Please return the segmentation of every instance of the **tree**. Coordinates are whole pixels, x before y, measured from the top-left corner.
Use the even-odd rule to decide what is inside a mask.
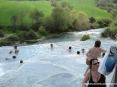
[[[89,20],[90,23],[95,23],[96,21],[97,20],[93,17],[90,17]]]
[[[15,15],[11,17],[12,25],[13,32],[16,32],[17,27],[18,23],[18,16]]]
[[[78,15],[77,19],[74,20],[73,25],[76,30],[88,29],[89,27],[89,20],[86,14],[82,12],[81,11]]]
[[[35,10],[31,13],[32,23],[32,29],[33,27],[34,31],[38,31],[39,27],[40,27],[42,22],[42,18],[44,15],[41,11]]]
[[[111,12],[111,13],[113,17],[113,18],[117,17],[117,10],[115,9],[114,8]]]
[[[60,6],[56,6],[56,8],[55,6],[50,17],[46,20],[46,24],[45,25],[47,30],[48,28],[47,32],[48,31],[51,33],[60,33],[66,31],[68,29],[70,21],[69,18],[69,10],[68,12],[67,8],[64,8]]]

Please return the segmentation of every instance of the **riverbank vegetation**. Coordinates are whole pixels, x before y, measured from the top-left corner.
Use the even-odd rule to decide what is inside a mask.
[[[47,37],[53,35],[57,34],[57,35],[64,32],[75,31],[79,31],[98,28],[108,27],[111,23],[113,21],[111,13],[108,13],[108,11],[96,7],[96,0],[54,0],[28,1],[22,0],[24,1],[10,0],[0,1],[0,2],[1,15],[0,13],[0,46],[6,45],[10,45],[19,43],[20,44],[25,43],[23,42],[30,43],[37,42],[39,39]]]
[[[109,37],[114,40],[116,40],[117,38],[117,20],[116,20],[114,21],[113,21],[107,29],[103,32],[102,32],[101,36],[102,34],[102,37]]]
[[[104,32],[102,32],[102,37],[110,37],[112,39],[116,40],[117,38],[117,0],[97,0],[98,4],[97,2],[97,6],[103,9],[107,10],[107,12],[111,13],[113,18],[112,24],[111,22],[110,24]]]
[[[85,41],[89,39],[90,39],[90,35],[86,34],[87,35],[83,35],[80,40],[81,41]]]

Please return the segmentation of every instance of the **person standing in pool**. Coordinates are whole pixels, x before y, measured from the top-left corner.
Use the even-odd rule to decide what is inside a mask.
[[[68,48],[69,52],[73,51],[72,50],[72,47],[70,45]]]
[[[17,54],[19,53],[18,47],[15,45],[14,48],[14,53]]]
[[[53,48],[53,44],[51,42],[50,46],[52,50]]]
[[[101,54],[106,52],[107,51],[102,48],[101,47],[101,42],[102,41],[98,40],[96,41],[95,42],[94,47],[90,48],[86,55],[87,56],[86,60],[86,64],[89,65],[91,59],[98,59],[101,55]],[[85,73],[86,74],[89,68],[90,67],[88,67]]]

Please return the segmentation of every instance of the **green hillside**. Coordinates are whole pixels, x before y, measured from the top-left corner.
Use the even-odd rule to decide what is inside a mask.
[[[87,13],[89,17],[90,16],[93,16],[97,18],[111,17],[111,15],[107,13],[108,12],[97,7],[96,6],[96,0],[65,0],[67,1],[78,11],[83,11]]]
[[[30,13],[34,10],[36,9],[42,11],[43,11],[44,15],[45,13],[45,17],[46,17],[51,14],[52,8],[52,6],[51,6],[49,1],[44,1],[46,0],[42,1],[43,0],[39,1],[7,1],[1,0],[0,3],[0,24],[6,25],[10,25],[11,17],[11,16],[15,15],[19,15],[20,16],[25,18],[23,18],[26,23],[30,23],[31,21],[29,20],[31,20],[29,16],[30,16],[29,13]],[[89,17],[92,16],[93,16],[97,18],[103,18],[108,17],[108,18],[112,16],[104,10],[102,10],[96,7],[96,5],[95,0],[64,0],[70,3],[70,5],[74,7],[74,9],[76,9],[78,11],[83,11],[87,13]]]
[[[51,10],[52,8],[49,2],[45,1],[1,1],[0,4],[0,23],[2,24],[9,25],[10,23],[11,16],[15,15],[19,15],[20,16],[21,15],[22,16],[26,15],[25,16],[24,20],[27,22],[30,22],[30,18],[29,15],[30,17],[29,12],[30,14],[33,10],[37,9],[36,10],[42,11],[47,17],[51,12]]]

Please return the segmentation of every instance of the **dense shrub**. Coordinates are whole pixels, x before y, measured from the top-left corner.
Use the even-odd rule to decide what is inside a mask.
[[[29,31],[30,28],[31,27],[25,24],[21,24],[19,27],[20,30],[25,31]]]
[[[91,23],[90,26],[91,29],[95,29],[99,28],[99,24],[97,23]]]
[[[0,46],[8,46],[13,44],[13,42],[5,40],[1,40],[0,42]]]
[[[18,35],[20,39],[20,42],[24,42],[26,40],[30,40],[39,38],[38,37],[38,35],[36,34],[37,33],[32,30],[29,31],[28,32],[24,31],[20,32]]]
[[[2,24],[0,24],[0,29],[3,29],[4,28]]]
[[[0,42],[0,46],[6,46],[13,45],[17,43],[19,39],[16,35],[12,35],[8,36],[8,37],[1,40]]]
[[[31,13],[30,17],[32,18],[32,24],[31,28],[35,31],[39,31],[38,30],[42,23],[42,18],[44,15],[42,11],[35,10]]]
[[[39,34],[43,36],[49,35],[48,34],[48,33],[44,27],[42,25],[39,29]]]
[[[101,19],[97,20],[97,23],[99,24],[99,28],[100,26],[101,28],[109,26],[112,21],[113,20],[106,18]]]
[[[108,27],[107,29],[103,30],[105,31],[101,33],[101,36],[105,38],[108,37],[109,37],[109,36],[110,31]]]
[[[74,20],[73,25],[73,26],[75,29],[76,30],[82,30],[89,29],[90,25],[89,27],[90,23],[89,25],[89,20],[87,14],[83,13],[85,12],[81,12],[77,15],[79,16]]]
[[[97,20],[93,17],[90,17],[89,20],[90,23],[95,23],[96,21]]]
[[[108,30],[107,28],[104,32],[103,31],[101,35],[103,36],[101,37],[109,37],[113,39],[117,39],[116,34],[117,36],[117,21],[115,21],[109,26]]]
[[[28,44],[32,44],[37,42],[39,40],[26,40],[25,42]]]
[[[60,7],[62,6],[56,6],[58,7],[54,7],[53,11],[52,9],[52,15],[51,13],[50,17],[47,18],[45,24],[45,26],[48,32],[53,33],[59,33],[67,31],[70,23],[70,19],[69,15],[70,13],[70,9],[66,7],[67,8]]]
[[[91,38],[90,37],[87,33],[87,35],[83,35],[80,40],[83,41],[85,41]]]
[[[1,30],[0,33],[0,37],[4,37],[4,34]]]
[[[10,35],[9,37],[5,38],[8,42],[9,41],[15,42],[19,40],[19,37],[18,36],[14,34],[15,35]]]

